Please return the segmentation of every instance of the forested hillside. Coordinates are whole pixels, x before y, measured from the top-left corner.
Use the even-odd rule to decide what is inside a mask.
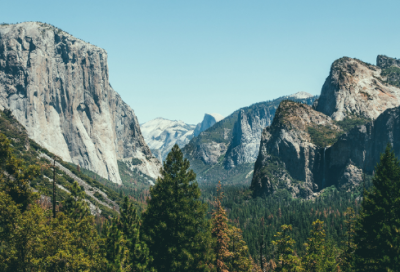
[[[46,177],[42,174],[40,161],[33,161],[40,147],[31,152],[30,162],[16,157],[28,146],[19,144],[23,138],[23,129],[19,137],[10,139],[5,134],[0,134],[0,165],[2,169],[0,188],[0,271],[250,271],[397,271],[400,265],[398,252],[400,243],[400,165],[389,145],[382,156],[374,177],[367,177],[363,185],[348,193],[340,193],[334,188],[328,188],[314,201],[293,200],[289,194],[265,198],[253,198],[248,188],[218,186],[203,188],[203,197],[195,179],[196,175],[176,144],[165,161],[162,176],[150,190],[144,213],[126,197],[119,204],[119,211],[111,211],[106,217],[92,216],[84,189],[75,180],[65,185],[69,192],[63,195],[58,189],[55,195],[58,201],[53,207],[53,199],[47,199],[42,191],[36,192],[30,185],[41,184]],[[13,119],[4,113],[2,131],[11,132]]]

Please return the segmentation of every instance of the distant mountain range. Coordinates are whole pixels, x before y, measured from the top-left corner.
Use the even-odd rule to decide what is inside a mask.
[[[165,160],[172,147],[176,144],[182,148],[194,137],[199,135],[203,131],[207,129],[224,118],[222,115],[216,113],[210,114],[206,113],[202,122],[196,125],[187,124],[182,121],[170,120],[160,117],[147,122],[140,125],[143,136],[146,142],[155,156],[161,161]]]
[[[289,96],[285,96],[269,101],[257,103],[245,108],[241,108],[192,139],[183,149],[184,155],[191,161],[191,166],[197,174],[197,180],[201,183],[214,183],[219,181],[224,182],[249,184],[252,177],[252,173],[258,153],[262,130],[266,127],[270,125],[280,102],[288,99],[311,105],[317,97],[303,92]]]

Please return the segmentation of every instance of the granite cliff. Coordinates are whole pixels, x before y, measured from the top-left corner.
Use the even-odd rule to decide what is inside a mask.
[[[241,108],[192,139],[183,149],[184,154],[190,161],[192,167],[197,174],[198,181],[203,182],[214,182],[219,180],[228,182],[239,183],[246,183],[250,181],[254,163],[258,154],[261,136],[263,128],[270,125],[280,102],[286,99],[290,99],[311,105],[316,98],[309,94],[304,93],[300,93],[295,95],[282,97],[274,100],[258,103],[245,108]]]
[[[379,154],[384,151],[385,146],[389,141],[395,148],[396,154],[400,155],[396,137],[399,112],[400,89],[396,87],[397,60],[382,56],[378,56],[377,61],[378,66],[371,65],[355,59],[343,58],[336,61],[332,64],[330,74],[323,85],[320,98],[314,104],[313,108],[301,104],[285,101],[281,103],[271,126],[264,129],[261,140],[260,148],[251,185],[254,195],[267,195],[287,190],[294,197],[299,197],[307,199],[313,198],[322,192],[324,188],[334,186],[340,190],[352,191],[361,181],[363,171],[368,174],[372,174],[373,169],[379,159]]]
[[[161,165],[157,159],[153,157],[141,134],[138,121],[133,111],[110,86],[108,75],[107,54],[105,50],[78,39],[61,30],[50,25],[36,22],[27,22],[22,24],[0,26],[0,109],[9,108],[15,117],[26,127],[30,138],[65,160],[89,169],[114,182],[121,183],[117,160],[131,160],[135,157],[142,162],[134,166],[153,178],[157,177]]]
[[[337,121],[343,120],[347,117],[357,116],[370,119],[374,119],[387,109],[395,107],[400,105],[400,94],[398,88],[386,82],[387,78],[382,72],[381,67],[368,64],[356,59],[345,57],[335,61],[331,67],[330,73],[322,88],[321,94],[316,107],[317,110],[331,117]],[[377,60],[378,64],[382,63],[382,56],[378,56]]]

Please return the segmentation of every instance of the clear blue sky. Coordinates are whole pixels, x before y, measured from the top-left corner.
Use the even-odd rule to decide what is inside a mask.
[[[50,23],[75,36],[107,50],[108,54],[110,81],[113,87],[134,110],[141,123],[157,117],[182,120],[188,123],[200,122],[205,112],[211,113],[215,112],[226,116],[241,107],[300,91],[319,94],[323,83],[328,75],[330,66],[334,60],[343,56],[355,57],[374,64],[378,53],[400,58],[400,1],[338,0],[333,1],[309,0],[300,1],[236,0],[197,0],[86,1],[1,0],[0,22],[14,23],[25,21],[40,21]]]

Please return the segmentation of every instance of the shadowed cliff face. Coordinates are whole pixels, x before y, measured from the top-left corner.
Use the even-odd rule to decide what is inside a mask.
[[[233,113],[192,139],[183,149],[184,154],[191,161],[191,166],[196,173],[199,181],[203,181],[212,183],[217,181],[247,184],[250,183],[253,167],[259,151],[261,135],[264,128],[270,125],[274,117],[277,108],[280,102],[286,99],[291,99],[312,105],[316,98],[306,93],[300,93],[292,96],[282,97],[274,100],[254,104],[250,106],[238,110]]]
[[[335,185],[339,188],[348,190],[351,186],[358,184],[362,181],[362,175],[363,171],[368,174],[372,174],[376,165],[380,159],[380,154],[384,152],[386,146],[389,142],[392,146],[396,156],[400,157],[400,107],[388,109],[375,120],[365,125],[355,127],[349,132],[341,136],[335,144],[328,148],[326,154],[327,180],[327,186]]]
[[[399,124],[399,106],[400,89],[396,87],[397,60],[382,56],[378,56],[377,62],[380,67],[367,64],[355,59],[343,58],[334,62],[329,76],[322,89],[320,98],[314,107],[316,111],[307,106],[286,101],[281,103],[275,116],[272,125],[264,130],[262,135],[259,153],[255,166],[251,187],[255,195],[267,195],[286,190],[294,197],[299,197],[309,199],[318,195],[322,189],[333,185],[340,190],[350,191],[361,182],[363,171],[371,175],[380,155],[388,142],[392,143],[396,154],[400,156],[400,146],[397,141],[400,135]]]
[[[114,182],[120,183],[117,160],[122,159],[126,160],[136,157],[144,162],[137,167],[145,173],[156,178],[160,165],[152,155],[142,137],[137,119],[133,111],[110,86],[108,79],[107,55],[106,51],[76,38],[58,29],[46,24],[29,22],[15,25],[0,26],[0,107],[11,109],[16,118],[27,128],[30,137],[49,150],[66,160],[93,171]]]
[[[335,139],[343,130],[329,117],[312,109],[310,106],[290,101],[283,101],[279,106],[272,125],[264,129],[261,139],[260,151],[255,166],[253,178],[251,186],[256,195],[270,194],[282,189],[288,190],[293,197],[312,198],[319,189],[324,186],[324,171],[325,149],[317,144],[321,142],[329,142]],[[318,139],[323,135],[323,140]]]

